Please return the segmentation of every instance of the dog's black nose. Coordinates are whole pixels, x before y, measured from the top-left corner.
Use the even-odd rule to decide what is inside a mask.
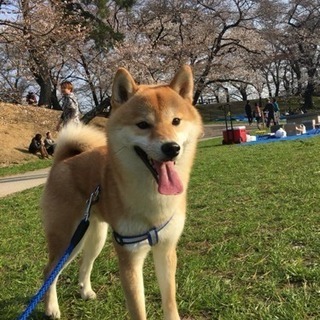
[[[179,154],[180,148],[180,147],[177,143],[173,142],[170,142],[163,144],[161,148],[162,152],[169,158],[171,159],[175,157]]]

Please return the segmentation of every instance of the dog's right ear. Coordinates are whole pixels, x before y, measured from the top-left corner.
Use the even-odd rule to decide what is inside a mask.
[[[116,107],[126,102],[137,90],[137,85],[129,72],[124,68],[119,68],[115,76],[112,89],[112,107]]]

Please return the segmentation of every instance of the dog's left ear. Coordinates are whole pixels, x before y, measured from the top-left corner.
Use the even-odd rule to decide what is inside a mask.
[[[178,71],[171,82],[169,86],[174,90],[182,97],[192,103],[193,97],[193,87],[194,89],[193,76],[192,71],[190,66],[186,65],[183,65]]]
[[[115,107],[124,103],[135,93],[137,89],[137,85],[129,72],[124,68],[119,68],[115,76],[112,89],[112,106]]]

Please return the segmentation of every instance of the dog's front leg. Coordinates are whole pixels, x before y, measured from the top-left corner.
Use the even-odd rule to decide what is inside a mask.
[[[178,312],[176,301],[176,291],[175,276],[177,264],[176,247],[172,244],[159,244],[153,248],[153,254],[156,272],[159,285],[161,293],[162,301],[162,305],[164,313],[164,319],[169,320],[176,320],[180,319]]]
[[[146,320],[145,301],[144,291],[143,276],[143,265],[144,261],[149,249],[139,249],[127,250],[126,247],[120,247],[116,244],[116,249],[118,254],[120,273],[121,282],[125,295],[128,309],[130,316],[131,320]]]

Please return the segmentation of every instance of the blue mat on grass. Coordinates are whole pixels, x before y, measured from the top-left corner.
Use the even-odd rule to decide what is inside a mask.
[[[319,136],[320,134],[320,130],[316,129],[315,130],[311,130],[307,131],[307,133],[300,135],[290,136],[282,138],[276,138],[275,136],[269,135],[265,135],[257,136],[257,140],[256,141],[252,141],[241,144],[242,145],[253,145],[258,144],[275,142],[284,141],[288,141],[299,140],[312,137]]]

